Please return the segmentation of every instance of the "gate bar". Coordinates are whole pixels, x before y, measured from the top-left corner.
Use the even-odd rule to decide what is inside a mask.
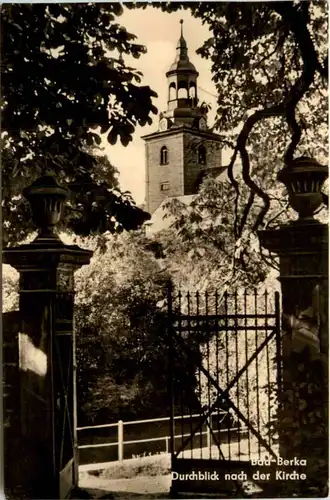
[[[276,350],[277,372],[277,386],[279,393],[281,393],[282,383],[282,363],[281,356],[282,352],[281,343],[281,324],[280,301],[280,293],[275,291],[275,305],[276,327]]]
[[[174,365],[173,367],[174,359],[173,332],[173,317],[172,319],[173,309],[172,297],[173,287],[172,281],[173,280],[169,279],[168,284],[167,296],[168,312],[168,330],[169,352],[169,384],[170,410],[170,446],[171,462],[173,461],[175,450],[175,421],[174,398]]]

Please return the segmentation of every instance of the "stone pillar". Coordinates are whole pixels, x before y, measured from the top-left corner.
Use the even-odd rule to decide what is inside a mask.
[[[301,493],[306,488],[322,488],[325,484],[328,467],[328,422],[327,418],[328,394],[328,226],[315,220],[312,216],[322,203],[321,187],[327,176],[327,169],[310,158],[303,157],[293,161],[280,172],[279,178],[287,187],[291,206],[299,213],[299,219],[279,228],[260,231],[259,236],[262,246],[279,256],[280,278],[282,293],[282,384],[279,394],[280,411],[278,416],[280,447],[280,454],[283,458],[292,459],[296,456],[307,460],[307,466],[299,469],[299,472],[307,472],[307,482],[301,481],[297,488]]]
[[[2,336],[3,342],[2,346],[3,360],[3,425],[4,447],[3,461],[4,467],[4,476],[6,483],[15,485],[17,480],[17,456],[20,451],[20,438],[18,434],[20,410],[20,387],[18,382],[19,376],[19,354],[18,335],[20,331],[20,318],[19,311],[3,312],[2,319]]]
[[[60,220],[63,209],[63,204],[67,194],[65,189],[61,188],[53,177],[46,176],[39,179],[29,188],[24,191],[24,195],[30,201],[34,221],[39,230],[37,238],[30,244],[7,248],[3,253],[3,261],[12,266],[21,274],[19,287],[20,301],[19,364],[20,406],[17,410],[20,414],[17,432],[19,447],[17,451],[17,470],[16,484],[5,483],[5,490],[12,492],[19,491],[20,496],[37,499],[65,499],[77,482],[76,403],[75,378],[75,344],[73,324],[74,292],[74,271],[84,265],[89,263],[92,253],[77,246],[64,245],[54,231],[54,227]],[[7,439],[4,446],[11,446]]]

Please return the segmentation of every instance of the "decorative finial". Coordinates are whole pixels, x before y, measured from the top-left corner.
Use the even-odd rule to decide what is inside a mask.
[[[299,215],[299,219],[313,219],[314,214],[323,203],[322,186],[328,176],[328,170],[327,166],[323,166],[314,159],[309,157],[302,156],[293,160],[282,169],[278,175],[278,180],[286,186],[288,192],[290,205]]]
[[[183,37],[183,21],[184,23],[183,19],[180,19],[181,29],[181,37]]]
[[[60,220],[62,215],[64,202],[68,195],[67,189],[61,187],[53,176],[46,175],[37,179],[32,185],[24,189],[23,192],[24,197],[29,201],[32,210],[33,220],[39,231],[39,233],[34,243],[49,243],[50,241],[59,240],[58,236],[55,234],[54,229]]]

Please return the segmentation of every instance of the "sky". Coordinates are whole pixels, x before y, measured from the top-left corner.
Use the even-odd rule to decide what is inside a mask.
[[[165,74],[175,59],[177,42],[180,36],[180,19],[184,19],[183,28],[184,36],[187,42],[190,61],[194,64],[199,74],[197,85],[208,92],[198,90],[199,100],[209,103],[213,109],[209,114],[208,121],[209,125],[213,124],[216,106],[215,87],[211,79],[211,63],[197,55],[196,51],[210,35],[207,27],[203,26],[199,20],[192,17],[188,11],[184,11],[168,14],[149,6],[144,10],[129,10],[125,8],[123,15],[118,18],[118,22],[138,37],[135,41],[147,47],[147,54],[143,55],[138,59],[133,59],[131,64],[143,73],[142,85],[148,85],[158,94],[158,98],[152,101],[157,108],[159,113],[167,108],[167,80]],[[110,161],[120,172],[119,178],[120,186],[123,191],[130,191],[136,203],[141,205],[145,201],[145,146],[141,136],[157,131],[158,125],[158,116],[152,114],[153,122],[152,126],[136,127],[133,140],[126,148],[119,143],[114,146],[108,145],[105,136],[102,143],[104,150]]]

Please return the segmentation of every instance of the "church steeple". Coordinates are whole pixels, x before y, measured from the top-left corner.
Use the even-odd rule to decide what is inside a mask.
[[[173,56],[174,61],[166,74],[169,92],[168,97],[167,109],[160,114],[159,119],[158,130],[142,138],[146,141],[146,201],[147,211],[155,214],[153,224],[158,231],[164,223],[167,228],[163,220],[164,210],[162,204],[166,199],[196,194],[200,183],[207,171],[212,172],[221,165],[221,138],[208,128],[206,117],[207,111],[205,105],[199,105],[197,97],[197,83],[198,73],[195,67],[189,59],[187,43],[184,36],[183,21],[180,21],[180,31]]]
[[[196,110],[198,102],[197,93],[197,81],[198,73],[195,67],[189,60],[187,43],[183,35],[183,20],[180,20],[181,28],[180,38],[177,43],[175,60],[166,74],[168,81],[168,108],[166,116],[176,118],[174,122],[191,122],[194,114],[193,110]]]

